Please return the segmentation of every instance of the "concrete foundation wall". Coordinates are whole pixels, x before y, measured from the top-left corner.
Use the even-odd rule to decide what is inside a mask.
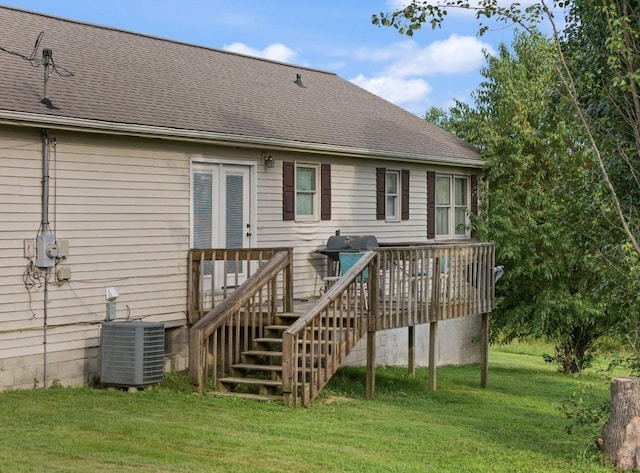
[[[436,365],[455,365],[480,363],[481,357],[481,346],[480,341],[482,316],[471,316],[438,322],[437,334]],[[376,333],[376,366],[408,366],[408,328],[397,329],[384,331]],[[416,367],[428,367],[429,339],[429,324],[415,327],[415,353]],[[353,366],[362,366],[366,364],[366,335],[358,344],[348,357],[347,364]]]

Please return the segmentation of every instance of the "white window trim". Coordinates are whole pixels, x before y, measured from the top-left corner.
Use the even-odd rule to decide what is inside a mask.
[[[401,220],[401,213],[402,209],[401,205],[402,191],[402,178],[400,170],[388,170],[387,168],[385,176],[385,220],[389,222],[397,222]],[[396,176],[396,194],[390,194],[388,190],[388,176],[391,174]],[[394,210],[395,217],[390,217],[388,202],[388,196],[395,196],[395,212]]]
[[[300,222],[318,222],[320,219],[320,192],[319,188],[320,184],[320,164],[302,163],[296,162],[294,172],[294,183],[295,201],[294,205],[295,215],[295,221]],[[314,169],[315,175],[315,188],[313,192],[313,215],[302,215],[298,214],[298,195],[300,191],[298,189],[298,168],[303,168]]]
[[[469,239],[471,236],[469,213],[471,204],[471,188],[470,190],[471,181],[470,176],[466,175],[438,173],[436,175],[436,182],[439,177],[445,177],[449,179],[450,184],[449,193],[450,191],[449,206],[438,205],[436,200],[435,210],[436,214],[436,239]],[[437,234],[437,218],[438,208],[449,207],[449,233],[445,234]],[[464,206],[456,205],[455,196],[455,187],[456,179],[464,179],[466,183],[466,191],[465,189],[466,203]],[[455,219],[456,209],[463,207],[466,209],[465,216],[465,233],[456,233],[456,224]]]

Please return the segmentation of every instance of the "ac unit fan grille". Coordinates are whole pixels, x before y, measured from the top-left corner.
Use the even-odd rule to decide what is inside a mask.
[[[164,359],[164,327],[163,323],[145,322],[107,322],[102,325],[101,360],[101,383],[124,386],[142,386],[157,383],[163,379]]]

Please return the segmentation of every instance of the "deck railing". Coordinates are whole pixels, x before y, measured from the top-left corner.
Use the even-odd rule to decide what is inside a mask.
[[[243,351],[249,350],[253,339],[260,336],[264,327],[273,323],[277,312],[291,312],[293,304],[292,261],[292,249],[192,250],[190,259],[189,320],[194,322],[190,330],[190,346],[189,369],[191,383],[197,385],[202,393],[210,380],[214,385],[217,377],[226,375],[231,365],[238,362]],[[228,283],[216,291],[216,266],[220,266],[224,274],[223,281],[233,281],[233,288]]]
[[[374,365],[375,331],[425,324],[458,317],[490,313],[494,305],[494,246],[487,243],[462,243],[460,244],[387,246],[368,251],[305,313],[284,332],[282,340],[282,389],[284,402],[288,405],[308,405],[345,361],[349,353],[364,335],[368,334],[367,365]],[[190,379],[203,392],[207,385],[226,375],[232,365],[240,360],[240,354],[250,349],[254,339],[262,336],[265,327],[272,324],[279,312],[291,312],[293,308],[292,248],[252,250],[192,250],[190,260],[189,319],[193,324],[190,334]],[[368,390],[373,373],[372,368],[367,375]]]
[[[385,247],[376,250],[379,260],[379,299],[377,309],[374,313],[378,330],[419,325],[430,322],[491,312],[494,304],[494,246],[490,243],[461,243],[463,244]]]
[[[292,248],[258,248],[256,249],[191,249],[189,255],[188,308],[188,321],[192,325],[213,309],[221,302],[236,291],[240,285],[276,254],[280,252],[288,252],[292,258]]]
[[[282,376],[284,402],[288,405],[308,405],[343,363],[357,342],[368,332],[368,344],[375,344],[375,331],[425,324],[458,317],[488,313],[492,311],[494,302],[494,248],[492,244],[472,243],[468,244],[384,247],[369,251],[321,297],[317,304],[294,323],[283,335]],[[368,346],[368,358],[375,349]]]
[[[376,290],[375,278],[369,279],[370,275],[377,273],[377,261],[375,252],[369,251],[362,256],[359,261],[330,288],[326,292],[314,307],[309,310],[284,332],[282,343],[282,387],[284,404],[291,406],[300,404],[305,406],[310,403],[342,364],[355,345],[368,330],[376,330],[367,324],[372,320],[369,316],[369,294]]]

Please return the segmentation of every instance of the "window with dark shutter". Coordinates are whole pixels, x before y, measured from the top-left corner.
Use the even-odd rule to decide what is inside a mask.
[[[410,181],[410,175],[409,170],[402,170],[402,175],[401,190],[402,196],[401,203],[402,207],[401,212],[401,216],[402,220],[409,220],[410,216],[409,203],[410,193],[410,189],[409,185]]]
[[[293,162],[283,162],[283,220],[288,221],[295,220],[295,166]]]
[[[321,167],[321,220],[331,220],[331,208],[332,204],[331,199],[331,166],[328,164],[322,164]]]
[[[436,230],[435,220],[436,198],[436,173],[432,171],[428,171],[427,174],[427,238],[431,239],[435,238]]]
[[[376,219],[381,220],[385,220],[386,196],[386,168],[376,168]]]

